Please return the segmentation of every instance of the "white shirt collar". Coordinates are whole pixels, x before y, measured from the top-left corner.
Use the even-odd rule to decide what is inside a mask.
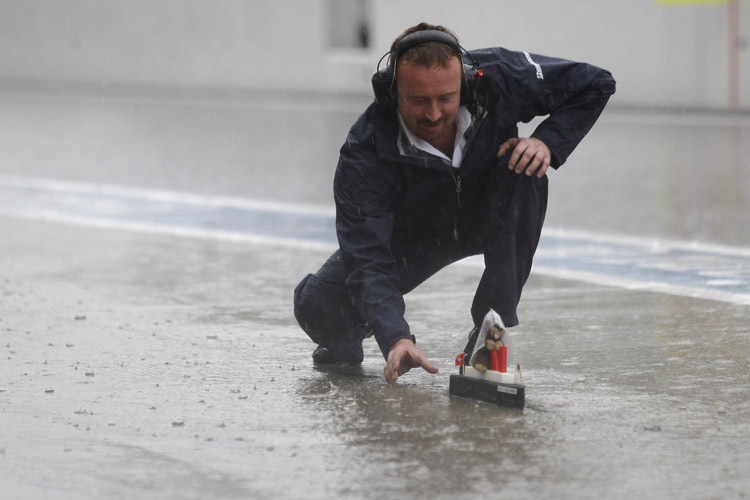
[[[409,142],[413,147],[438,157],[450,164],[455,168],[459,168],[461,164],[466,143],[465,132],[471,126],[472,118],[471,114],[465,106],[460,106],[457,118],[457,125],[456,136],[452,158],[450,158],[426,141],[416,136],[405,124],[399,110],[397,115],[400,125],[400,133],[405,134]]]

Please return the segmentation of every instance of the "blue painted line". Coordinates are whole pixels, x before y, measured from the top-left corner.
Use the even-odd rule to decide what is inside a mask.
[[[336,243],[333,217],[300,211],[284,212],[275,209],[256,206],[234,206],[228,201],[211,202],[209,198],[188,197],[184,200],[174,196],[159,199],[159,195],[146,196],[140,192],[94,191],[72,187],[64,190],[57,189],[60,185],[55,183],[56,190],[40,186],[9,186],[0,184],[0,211],[9,214],[28,216],[41,215],[64,217],[143,226],[158,228],[215,231],[263,236],[273,238],[307,240]]]
[[[726,246],[720,252],[715,249],[697,247],[690,250],[690,245],[683,242],[679,245],[654,245],[650,242],[633,243],[629,244],[597,241],[569,235],[544,235],[540,244],[540,249],[535,259],[535,265],[563,268],[570,271],[591,273],[606,276],[611,276],[646,283],[664,283],[674,287],[692,288],[737,295],[746,295],[750,304],[750,255],[741,248],[732,253]]]
[[[168,192],[151,191],[44,180],[0,177],[0,214],[141,230],[222,238],[235,237],[298,244],[302,242],[336,248],[335,219],[332,211],[322,209],[240,199],[206,197]],[[545,228],[535,260],[534,272],[615,286],[656,291],[750,305],[750,249],[746,248],[600,234]]]

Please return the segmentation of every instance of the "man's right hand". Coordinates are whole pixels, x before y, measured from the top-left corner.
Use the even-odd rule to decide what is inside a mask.
[[[384,377],[389,384],[394,384],[398,377],[417,367],[421,367],[426,371],[432,374],[438,373],[438,368],[434,366],[424,354],[415,345],[410,339],[401,339],[394,343],[390,348],[384,372]]]

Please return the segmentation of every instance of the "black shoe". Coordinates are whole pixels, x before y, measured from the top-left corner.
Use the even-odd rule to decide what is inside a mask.
[[[313,360],[314,364],[319,365],[347,364],[353,366],[361,364],[348,361],[341,357],[335,354],[327,348],[322,346],[318,346],[314,351],[312,355]]]
[[[341,359],[326,348],[321,346],[317,346],[312,355],[313,361],[316,364],[333,364],[341,362]]]
[[[469,333],[468,341],[464,350],[464,364],[468,365],[480,332],[480,327],[475,326]]]

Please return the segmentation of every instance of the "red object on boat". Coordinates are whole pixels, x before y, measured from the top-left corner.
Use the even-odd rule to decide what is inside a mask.
[[[505,370],[501,370],[501,358],[500,353],[496,350],[490,350],[490,370],[498,372]]]
[[[461,353],[456,357],[455,362],[455,366],[459,366],[464,365],[465,359],[465,353]]]

